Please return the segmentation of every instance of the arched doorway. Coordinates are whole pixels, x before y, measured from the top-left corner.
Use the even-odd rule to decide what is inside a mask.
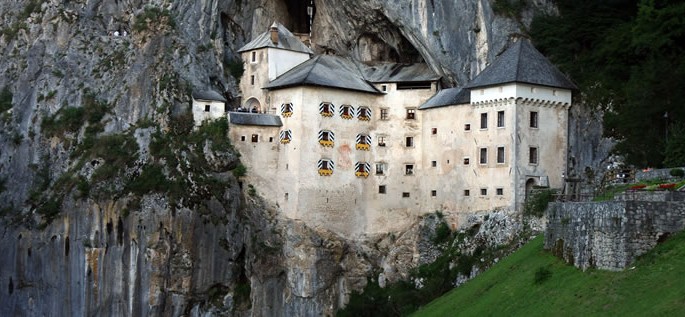
[[[536,184],[536,182],[534,178],[528,178],[525,185],[525,200],[527,201],[530,196],[530,193],[533,188]]]
[[[256,98],[252,97],[247,100],[244,107],[246,111],[250,112],[254,112],[258,113],[261,112],[261,103]]]

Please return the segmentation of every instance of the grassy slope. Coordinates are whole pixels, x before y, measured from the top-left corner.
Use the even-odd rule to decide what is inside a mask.
[[[543,237],[538,237],[473,280],[430,303],[413,316],[529,316],[533,315],[558,316],[612,315],[613,316],[654,315],[685,316],[685,234],[680,233],[642,257],[635,264],[635,269],[618,272],[611,272],[595,270],[581,271],[564,263],[542,249]],[[553,272],[548,279],[540,284],[534,284],[535,272],[543,266]]]

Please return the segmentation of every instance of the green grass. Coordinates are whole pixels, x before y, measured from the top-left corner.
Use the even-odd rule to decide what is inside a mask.
[[[646,316],[681,316],[685,314],[685,233],[673,237],[642,257],[634,264],[635,268],[620,272],[612,272],[595,270],[581,271],[563,262],[542,249],[543,237],[538,237],[473,280],[437,299],[416,312],[413,316]],[[545,272],[546,277],[540,278],[540,272]]]

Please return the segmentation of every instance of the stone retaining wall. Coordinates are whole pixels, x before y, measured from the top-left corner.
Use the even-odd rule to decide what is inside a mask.
[[[546,212],[548,222],[545,234],[545,249],[550,250],[557,256],[583,270],[592,267],[610,270],[622,270],[633,262],[635,258],[652,249],[658,242],[669,234],[683,230],[685,226],[685,203],[681,201],[612,201],[608,202],[587,202],[551,203]]]

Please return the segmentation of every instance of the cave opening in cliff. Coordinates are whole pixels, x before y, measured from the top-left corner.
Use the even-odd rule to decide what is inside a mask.
[[[292,24],[287,26],[293,33],[304,33],[308,34],[311,33],[313,18],[316,12],[315,1],[313,0],[285,0],[285,2]]]

